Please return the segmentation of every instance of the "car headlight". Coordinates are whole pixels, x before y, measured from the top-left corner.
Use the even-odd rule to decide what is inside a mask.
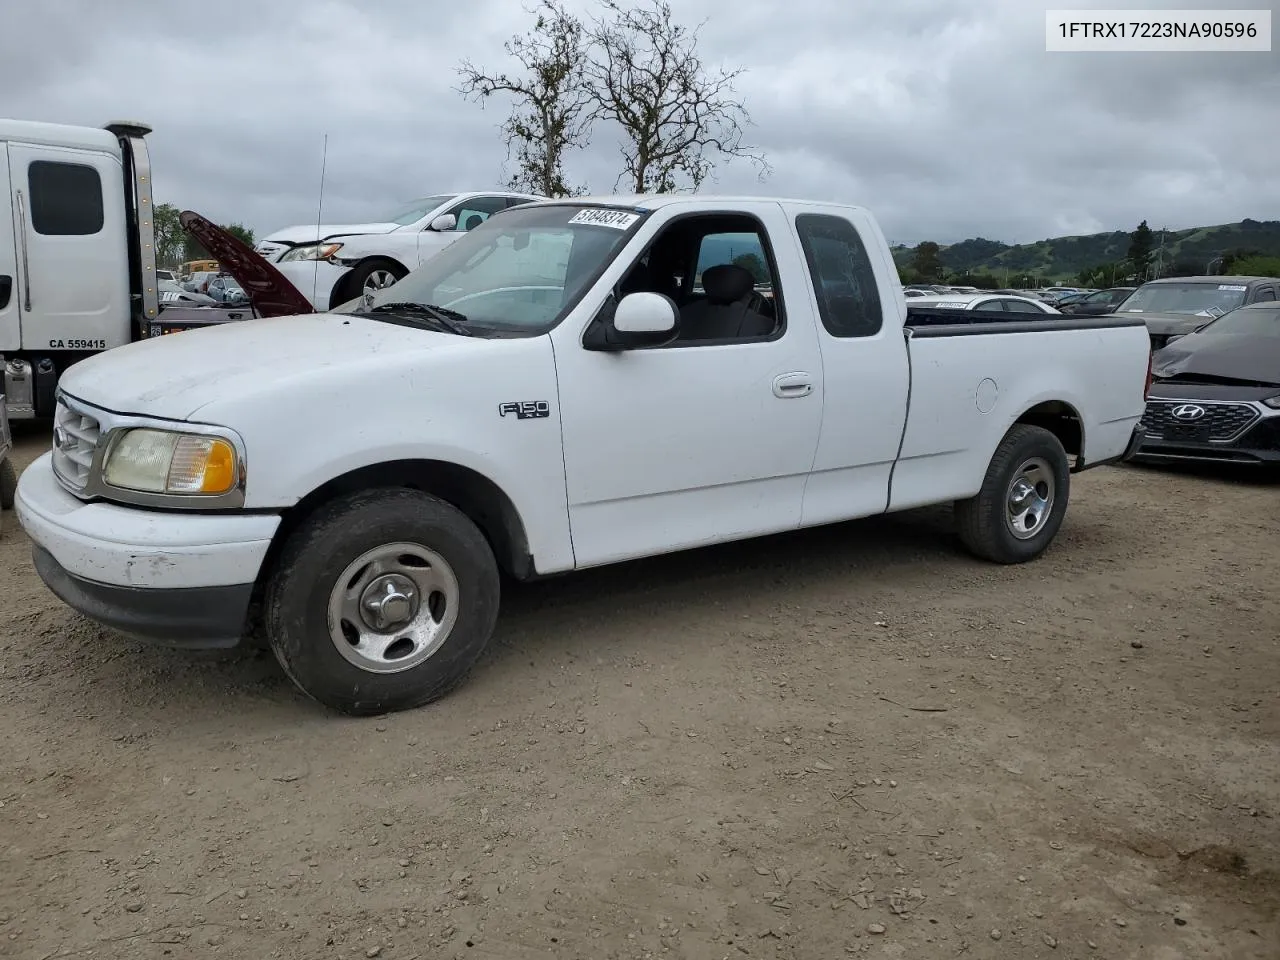
[[[343,243],[329,243],[321,243],[295,247],[283,255],[278,262],[287,262],[309,260],[329,260],[342,248]]]
[[[147,428],[126,429],[110,446],[103,468],[103,482],[110,487],[147,494],[190,496],[221,496],[235,490],[240,480],[241,465],[234,445],[224,437]]]
[[[1262,401],[1265,405],[1274,409],[1280,409],[1280,393],[1274,396],[1266,398]]]

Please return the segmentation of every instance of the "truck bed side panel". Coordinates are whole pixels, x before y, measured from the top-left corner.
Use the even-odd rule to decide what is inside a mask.
[[[1054,401],[1067,403],[1082,420],[1084,457],[1091,462],[1121,455],[1144,408],[1143,389],[1149,349],[1147,334],[1142,324],[1121,325],[1083,320],[940,326],[914,328],[909,347],[913,377],[912,396],[900,460],[895,471],[890,506],[891,511],[976,495],[997,445],[1014,422],[1038,404]]]

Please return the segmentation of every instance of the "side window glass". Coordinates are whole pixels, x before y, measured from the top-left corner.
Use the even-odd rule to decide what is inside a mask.
[[[38,234],[56,236],[81,236],[97,234],[104,226],[104,203],[101,180],[96,168],[83,164],[45,161],[35,161],[30,164],[28,172],[32,229]]]
[[[1276,296],[1272,288],[1266,287],[1261,290],[1256,302],[1276,301]]]
[[[801,214],[796,219],[796,226],[816,295],[821,322],[830,335],[840,338],[870,336],[880,332],[883,322],[880,298],[868,252],[852,223],[841,217],[823,214]]]
[[[457,223],[454,229],[458,232],[466,232],[480,225],[492,215],[507,207],[507,197],[476,197],[463,202],[451,211],[457,219]]]
[[[670,297],[679,309],[679,330],[676,339],[665,347],[689,347],[714,344],[758,342],[775,338],[786,328],[781,287],[776,282],[774,258],[766,230],[756,217],[744,214],[716,214],[680,217],[667,224],[618,284],[619,295],[650,291]]]
[[[984,310],[989,310],[1002,311],[1008,309],[1006,301],[999,299],[989,299],[975,304],[975,309]]]
[[[705,271],[718,265],[730,264],[744,268],[751,273],[756,291],[772,290],[773,280],[759,234],[751,231],[750,233],[718,233],[705,235],[701,240],[694,278],[694,294],[703,294],[702,278]]]
[[[1007,311],[1014,312],[1040,314],[1045,313],[1041,309],[1033,304],[1014,300],[1008,300],[1004,302],[1004,307]]]

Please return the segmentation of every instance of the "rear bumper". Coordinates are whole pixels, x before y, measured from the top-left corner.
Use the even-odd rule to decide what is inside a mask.
[[[1119,455],[1097,461],[1082,461],[1077,464],[1075,472],[1115,463],[1128,461],[1134,458],[1145,439],[1145,429],[1140,421],[1133,426],[1130,437],[1124,449]]]
[[[210,587],[163,589],[138,588],[103,583],[72,575],[44,548],[35,544],[33,548],[33,559],[36,570],[49,589],[66,604],[85,616],[119,632],[169,646],[190,649],[224,649],[236,646],[245,633],[253,584]]]

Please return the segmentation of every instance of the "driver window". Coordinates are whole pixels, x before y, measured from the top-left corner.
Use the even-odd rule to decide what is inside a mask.
[[[680,314],[679,336],[664,348],[766,340],[780,335],[785,325],[781,295],[776,279],[774,260],[764,225],[754,217],[736,214],[715,214],[682,218],[666,226],[617,287],[618,298],[634,292],[656,292],[672,298]]]
[[[1040,314],[1045,313],[1040,308],[1031,303],[1014,300],[1006,300],[1004,303],[1004,309],[1011,312],[1016,312]]]
[[[491,216],[507,207],[507,197],[475,197],[464,201],[448,211],[454,215],[457,222],[454,228],[454,232],[466,232],[478,226]]]

